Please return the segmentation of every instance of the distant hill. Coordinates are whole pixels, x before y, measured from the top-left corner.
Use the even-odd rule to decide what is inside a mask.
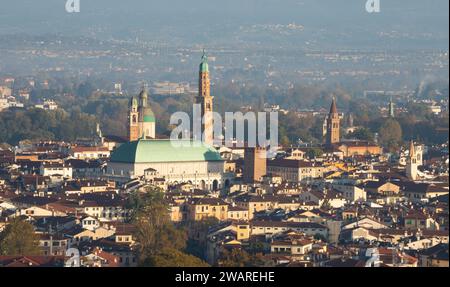
[[[115,0],[81,0],[81,13],[68,14],[65,10],[65,0],[45,0],[41,1],[27,0],[16,1],[8,0],[2,2],[0,13],[0,34],[9,34],[22,33],[35,35],[52,34],[93,36],[107,39],[111,37],[126,38],[158,39],[164,41],[169,41],[210,43],[223,42],[233,43],[259,41],[266,45],[272,44],[276,33],[261,31],[261,37],[243,34],[242,31],[253,25],[270,25],[295,23],[304,26],[304,32],[275,39],[292,44],[304,45],[305,41],[317,43],[318,47],[370,47],[374,46],[390,48],[401,47],[431,47],[444,48],[448,47],[448,10],[449,2],[445,0],[381,0],[381,13],[371,15],[365,11],[365,0],[347,0],[343,1],[329,0],[224,0],[133,0],[129,1]]]

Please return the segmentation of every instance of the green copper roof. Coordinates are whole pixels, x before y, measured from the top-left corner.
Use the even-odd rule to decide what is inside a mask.
[[[204,73],[205,72],[209,72],[209,70],[208,63],[201,63],[200,66],[200,72]]]
[[[153,116],[148,115],[144,115],[144,119],[143,117],[144,122],[155,122],[155,117]]]
[[[209,72],[208,59],[206,54],[204,50],[203,52],[202,61],[200,65],[200,72]]]
[[[111,162],[134,163],[146,163],[169,162],[179,162],[202,161],[222,161],[220,155],[213,147],[197,142],[199,146],[195,145],[192,145],[192,141],[183,141],[183,142],[191,145],[187,146],[173,146],[170,140],[141,140],[125,143],[118,147],[111,155]]]
[[[143,114],[143,121],[146,122],[155,122],[155,116],[151,108],[147,106],[148,107],[144,107],[142,112]]]

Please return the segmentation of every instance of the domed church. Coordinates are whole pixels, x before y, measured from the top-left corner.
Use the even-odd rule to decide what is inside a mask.
[[[216,190],[229,185],[233,177],[224,172],[224,162],[219,153],[211,144],[210,137],[202,141],[195,139],[178,141],[174,144],[171,140],[155,138],[155,116],[148,103],[148,96],[147,89],[143,88],[138,98],[130,98],[127,135],[129,141],[121,145],[111,153],[110,161],[108,162],[105,177],[112,180],[123,183],[136,178],[147,178],[149,174],[165,179],[166,183],[172,184],[181,183],[190,183],[198,188],[208,190]],[[202,108],[202,116],[212,109],[212,96],[210,96],[209,71],[207,67],[205,53],[200,66],[199,76],[200,80],[199,94],[196,101],[206,108]],[[207,122],[201,131],[208,131],[212,126],[212,122]]]
[[[127,135],[128,141],[134,141],[140,139],[154,139],[156,134],[155,130],[156,130],[155,116],[151,108],[148,103],[148,96],[147,89],[144,87],[140,93],[138,100],[133,96],[130,101],[129,108],[127,128]]]
[[[195,142],[188,139],[187,144],[175,145],[169,140],[158,140],[138,139],[137,141],[129,142],[121,145],[113,152],[107,167],[107,173],[109,178],[119,182],[126,182],[132,179],[140,177],[146,177],[150,173],[164,179],[168,184],[185,183],[190,183],[198,188],[205,189],[218,189],[227,184],[224,178],[224,161],[216,149],[201,142]]]

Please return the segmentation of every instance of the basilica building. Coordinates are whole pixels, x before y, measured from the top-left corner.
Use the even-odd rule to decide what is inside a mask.
[[[224,174],[224,161],[217,150],[211,145],[213,136],[208,136],[202,141],[195,139],[190,140],[180,145],[175,144],[168,139],[156,139],[155,130],[156,117],[148,104],[148,91],[144,88],[137,99],[133,97],[130,101],[127,130],[128,141],[113,151],[107,166],[106,177],[117,182],[124,183],[137,178],[144,179],[149,176],[163,178],[167,184],[190,183],[195,187],[206,190],[216,190],[229,185],[231,180]],[[199,92],[195,102],[202,105],[202,117],[212,110],[213,98],[210,94],[209,68],[206,55],[204,52],[199,69]],[[212,119],[203,123],[202,130],[207,136],[212,128]]]

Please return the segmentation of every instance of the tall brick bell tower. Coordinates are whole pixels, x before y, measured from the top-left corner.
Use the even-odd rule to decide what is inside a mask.
[[[199,69],[199,90],[198,95],[196,98],[196,103],[201,105],[202,127],[203,142],[212,146],[213,142],[213,114],[212,116],[213,108],[213,98],[210,93],[210,80],[208,63],[208,59],[204,50],[203,54]]]
[[[139,137],[139,125],[138,118],[139,120],[138,105],[137,98],[133,97],[130,99],[128,116],[127,129],[127,137],[128,141],[136,141]]]
[[[332,146],[332,145],[340,142],[340,120],[339,115],[337,110],[336,101],[335,97],[333,97],[333,100],[331,105],[329,114],[326,121],[326,145],[328,146]]]

